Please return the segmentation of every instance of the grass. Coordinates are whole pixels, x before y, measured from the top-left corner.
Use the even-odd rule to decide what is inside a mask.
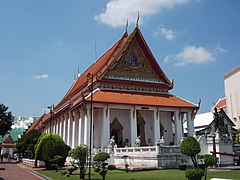
[[[113,170],[115,171],[108,171],[107,175],[106,176],[106,180],[146,180],[144,179],[151,180],[186,180],[185,173],[185,171],[181,171],[176,169],[174,170],[156,170],[146,171],[130,172],[126,173],[125,171]],[[74,174],[69,176],[71,177],[67,177],[61,173],[65,170],[61,170],[57,172],[52,170],[53,171],[47,170],[38,170],[37,172],[54,180],[62,180],[66,179],[71,180],[79,179],[79,171],[76,171],[72,173]],[[209,180],[212,178],[225,178],[237,180],[240,180],[240,170],[236,170],[232,171],[214,171],[208,172],[207,180]],[[102,180],[101,176],[97,173],[93,171],[92,172],[91,179],[94,180]],[[88,179],[88,175],[86,175],[84,179]]]

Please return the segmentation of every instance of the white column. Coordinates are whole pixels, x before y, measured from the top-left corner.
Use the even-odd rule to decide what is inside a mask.
[[[108,107],[109,106],[105,106],[103,109],[103,116],[102,127],[101,142],[101,147],[102,151],[103,149],[108,147],[110,138],[110,117],[109,119],[110,115],[110,111]]]
[[[135,145],[135,141],[137,137],[137,122],[136,111],[135,106],[133,109],[132,107],[130,111],[131,127],[131,146],[134,147]]]
[[[63,139],[62,132],[62,119],[60,114],[59,119],[59,134]]]
[[[181,115],[179,111],[180,110],[176,110],[174,113],[175,129],[175,144],[178,145],[180,144],[181,140],[183,137],[183,127],[181,119]]]
[[[154,113],[154,135],[155,143],[158,139],[159,141],[161,137],[160,136],[160,119],[159,110],[157,109],[155,109],[153,113]]]
[[[64,141],[67,145],[67,141],[68,127],[68,116],[66,112],[63,116],[64,122],[64,130],[63,133],[64,131],[63,138],[64,136]]]
[[[193,136],[194,132],[194,118],[193,120],[191,115],[192,111],[188,111],[186,115],[187,115],[187,126],[188,136]]]
[[[84,112],[81,108],[79,118],[79,124],[78,139],[78,145],[84,144]]]
[[[67,145],[71,146],[69,145],[71,145],[70,142],[70,125],[71,121],[70,118],[71,120],[70,116],[70,112],[66,113],[68,114],[67,117],[67,139],[66,137],[67,141]]]
[[[58,134],[58,127],[59,129],[58,121],[58,117],[56,117],[56,119],[55,124],[56,122],[55,127],[55,134]]]
[[[79,138],[78,140],[79,136],[79,121],[80,113],[79,115],[79,111],[78,107],[75,111],[74,122],[75,120],[75,131],[74,135],[75,133],[74,138],[75,136],[74,140],[75,138],[74,143],[74,147],[77,147],[79,144]]]
[[[72,128],[73,116],[71,111],[69,112],[68,125],[68,143],[67,144],[72,147],[72,133],[73,135]]]
[[[75,129],[76,131],[75,125],[76,121],[75,120],[76,114],[74,110],[72,113],[72,119],[71,117],[72,121],[72,126],[71,133],[72,137],[71,144],[72,149],[75,148],[75,132],[76,134]]]
[[[84,144],[88,146],[90,145],[90,138],[89,140],[90,136],[90,107],[87,107],[87,111],[84,117]]]
[[[60,129],[60,122],[61,120],[59,115],[57,118],[58,127],[57,132],[57,133],[60,137],[61,136]]]

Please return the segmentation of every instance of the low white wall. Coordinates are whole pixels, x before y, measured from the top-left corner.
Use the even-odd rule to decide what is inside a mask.
[[[35,160],[33,159],[22,158],[22,162],[31,165],[29,166],[34,166],[35,162]],[[44,161],[39,161],[38,159],[37,163],[37,167],[45,167],[45,165]]]

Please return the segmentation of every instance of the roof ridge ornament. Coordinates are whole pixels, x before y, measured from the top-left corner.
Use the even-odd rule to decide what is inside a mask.
[[[138,28],[139,15],[139,11],[138,10],[138,15],[136,23],[136,27]]]
[[[128,18],[126,18],[126,24],[125,29],[125,33],[127,33],[128,23]]]

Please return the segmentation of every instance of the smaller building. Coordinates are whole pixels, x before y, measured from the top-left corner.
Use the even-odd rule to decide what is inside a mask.
[[[13,152],[16,146],[16,145],[13,140],[11,136],[9,134],[7,137],[0,146],[1,148],[1,155],[3,155],[7,154],[11,156],[12,158],[13,156]]]
[[[219,158],[219,165],[231,165],[234,163],[233,152],[233,142],[234,136],[238,130],[234,129],[235,125],[231,120],[226,113],[224,109],[217,109],[221,106],[223,105],[219,105],[222,100],[219,100],[219,101],[216,106],[212,109],[212,112],[209,112],[196,115],[195,119],[194,120],[195,136],[199,143],[201,147],[201,150],[200,155],[209,154],[213,153],[214,154]],[[184,125],[184,129],[185,133],[187,132],[186,123]]]

